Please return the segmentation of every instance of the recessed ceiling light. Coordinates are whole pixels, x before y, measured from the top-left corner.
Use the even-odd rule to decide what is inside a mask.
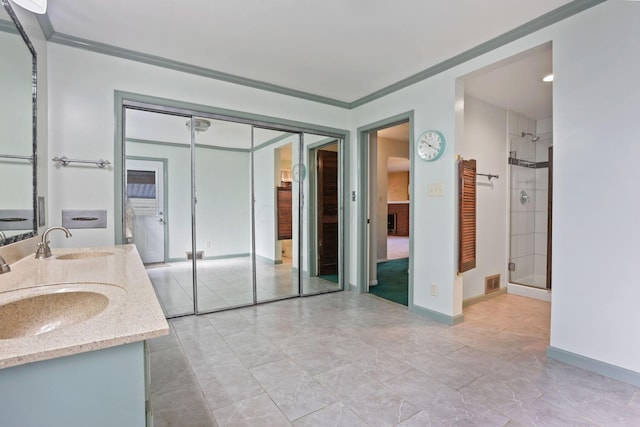
[[[542,79],[543,82],[553,82],[554,78],[553,74],[549,74],[545,76]]]

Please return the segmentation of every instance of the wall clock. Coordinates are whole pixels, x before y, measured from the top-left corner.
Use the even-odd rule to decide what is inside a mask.
[[[445,149],[445,137],[438,131],[432,130],[428,130],[420,135],[416,142],[416,148],[418,156],[425,161],[435,161],[441,157]]]

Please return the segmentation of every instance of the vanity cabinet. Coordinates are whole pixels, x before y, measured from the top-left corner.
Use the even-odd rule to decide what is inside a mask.
[[[147,425],[146,400],[148,385],[146,372],[147,360],[144,341],[11,367],[0,370],[0,427],[112,427],[116,426],[143,427]]]
[[[0,427],[144,427],[153,423],[148,410],[148,356],[146,341],[169,333],[169,328],[143,264],[134,245],[119,245],[97,248],[73,248],[55,249],[51,257],[43,260],[34,258],[33,252],[11,265],[11,273],[0,275],[0,307],[40,298],[36,311],[28,307],[19,315],[2,318],[6,322],[0,345]],[[94,294],[108,302],[96,312],[91,311],[80,295]],[[67,295],[66,299],[41,298],[52,295]]]

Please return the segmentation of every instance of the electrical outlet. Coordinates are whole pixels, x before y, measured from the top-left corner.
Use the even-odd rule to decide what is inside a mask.
[[[438,294],[438,288],[437,284],[433,283],[431,285],[431,295],[433,296],[437,296]]]
[[[206,248],[210,248],[211,246],[211,241],[206,241]]]

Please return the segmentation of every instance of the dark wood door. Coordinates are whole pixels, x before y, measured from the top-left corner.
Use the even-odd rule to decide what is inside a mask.
[[[291,187],[277,187],[277,240],[285,240],[292,239],[292,194]]]
[[[318,271],[319,275],[338,274],[338,234],[339,230],[338,223],[339,212],[338,197],[338,153],[333,151],[317,150],[317,157],[318,178],[317,187],[318,237]]]

